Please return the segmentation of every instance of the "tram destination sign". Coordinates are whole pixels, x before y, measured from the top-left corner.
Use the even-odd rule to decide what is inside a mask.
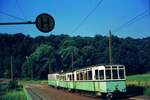
[[[55,22],[54,18],[50,15],[46,13],[41,13],[43,14],[38,15],[36,18],[35,22],[30,21],[24,22],[8,22],[0,23],[0,25],[14,25],[29,24],[35,24],[38,30],[42,32],[47,33],[53,30],[55,26]]]

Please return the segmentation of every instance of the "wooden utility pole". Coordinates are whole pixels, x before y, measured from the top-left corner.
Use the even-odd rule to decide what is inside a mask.
[[[72,57],[71,57],[72,58],[72,66],[71,67],[72,67],[72,71],[73,71],[73,66],[74,66],[74,58],[73,55],[74,55],[74,52],[72,52],[72,54],[71,53]],[[73,50],[74,51],[74,50]]]
[[[33,65],[31,63],[31,78],[33,81]]]
[[[11,69],[11,79],[13,82],[13,57],[11,55],[10,59]]]
[[[109,64],[112,64],[112,41],[111,30],[109,33]]]
[[[51,69],[50,62],[49,60],[49,75],[51,73]]]

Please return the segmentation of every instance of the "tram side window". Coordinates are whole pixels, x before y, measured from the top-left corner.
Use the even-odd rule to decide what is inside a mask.
[[[74,74],[72,74],[72,80],[74,80]]]
[[[100,80],[104,80],[104,70],[99,70],[100,78]]]
[[[79,73],[77,73],[77,80],[79,80]]]
[[[66,80],[66,76],[63,76],[63,80],[65,81]]]
[[[67,80],[70,80],[70,78],[68,74],[67,76]]]
[[[88,71],[88,80],[92,80],[92,71]]]
[[[119,75],[120,79],[124,79],[125,78],[124,74],[124,70],[122,69],[119,70]]]
[[[56,75],[56,79],[59,79],[59,75]]]
[[[69,80],[73,80],[71,78],[71,75],[69,75]]]
[[[84,72],[83,75],[83,80],[87,80],[87,72]]]
[[[112,71],[113,77],[113,79],[118,79],[118,74],[117,69],[113,69]]]
[[[106,79],[111,79],[111,70],[110,69],[106,69]]]
[[[98,70],[95,70],[95,79],[98,80],[98,75],[99,77],[98,73]]]
[[[65,76],[61,76],[61,80],[63,81],[67,79],[66,78]]]
[[[80,76],[80,80],[83,80],[83,73],[81,71]]]

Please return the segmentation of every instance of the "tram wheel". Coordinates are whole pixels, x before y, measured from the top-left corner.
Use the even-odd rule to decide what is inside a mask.
[[[106,95],[106,99],[109,100],[111,100],[113,97],[112,93],[107,93]]]

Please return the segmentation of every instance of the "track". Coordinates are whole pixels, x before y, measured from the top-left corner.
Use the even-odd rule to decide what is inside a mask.
[[[45,100],[31,88],[27,88],[28,93],[29,93],[33,100]]]
[[[47,85],[31,84],[29,85],[27,85],[26,88],[27,91],[32,98],[34,100],[101,100],[103,99],[93,97],[89,97],[82,95],[81,95],[77,93],[71,93],[60,89],[60,90],[53,88],[47,86]]]
[[[65,91],[61,89],[57,89],[46,86],[48,85],[34,84],[28,84],[27,86],[26,84],[26,89],[28,93],[29,93],[33,100],[104,100],[100,97],[92,97],[86,96],[82,94],[76,93],[71,93],[65,90]],[[135,97],[120,99],[117,100],[150,100],[150,97],[142,96],[137,96]]]

